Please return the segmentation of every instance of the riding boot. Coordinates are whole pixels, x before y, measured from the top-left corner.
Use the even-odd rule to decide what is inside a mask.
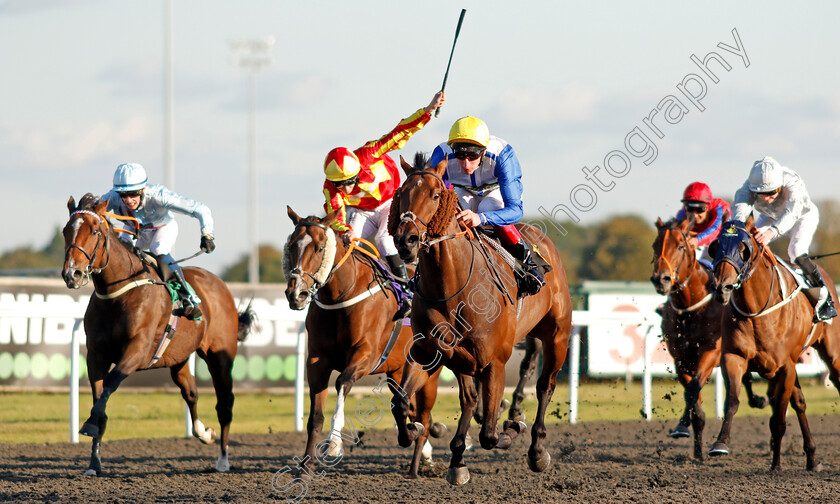
[[[409,280],[406,267],[404,261],[397,255],[390,255],[385,257],[389,267],[395,278],[404,288]],[[396,313],[393,318],[395,320],[399,320],[404,318],[410,314],[411,308],[411,304],[409,299],[402,299]],[[411,292],[408,288],[403,290],[411,297]]]
[[[193,289],[186,280],[182,269],[173,263],[169,265],[174,275],[177,279],[180,285],[178,292],[179,298],[181,299],[183,308],[183,315],[190,320],[200,320],[202,313],[199,304],[202,302]]]
[[[795,259],[795,263],[800,266],[806,279],[811,286],[815,288],[819,288],[819,297],[816,302],[814,308],[815,312],[814,321],[816,322],[830,320],[838,315],[832,298],[830,295],[822,274],[817,266],[813,262],[807,254],[803,254]]]
[[[520,294],[525,295],[532,295],[537,294],[545,282],[542,272],[532,258],[530,246],[523,240],[521,240],[511,247],[514,257],[522,262],[523,271],[522,274],[517,274],[517,283]]]

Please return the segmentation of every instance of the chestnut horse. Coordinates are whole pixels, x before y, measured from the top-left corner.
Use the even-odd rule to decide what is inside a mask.
[[[301,310],[310,304],[305,323],[308,335],[307,371],[310,393],[310,412],[307,424],[308,441],[301,464],[312,467],[317,453],[326,453],[333,457],[340,457],[343,453],[344,402],[354,383],[368,374],[386,373],[388,387],[397,394],[405,360],[405,347],[411,340],[411,328],[393,319],[399,305],[394,293],[381,284],[386,281],[376,273],[371,258],[358,249],[346,247],[331,227],[337,214],[333,213],[322,219],[314,217],[301,218],[288,206],[287,212],[295,227],[286,244],[283,261],[287,282],[286,295],[291,309]],[[417,392],[414,418],[428,428],[432,426],[430,413],[436,399],[439,371]],[[337,402],[328,439],[330,446],[324,451],[317,439],[322,430],[329,378],[333,370],[340,372],[336,382]],[[408,477],[417,478],[421,455],[431,461],[431,447],[427,433],[417,439]],[[355,429],[368,419],[351,422],[350,442],[359,442]],[[439,424],[432,427],[433,436],[446,428]]]
[[[231,370],[239,341],[243,341],[254,323],[254,315],[250,308],[238,314],[232,295],[223,281],[206,270],[193,267],[184,268],[185,276],[201,298],[202,320],[194,321],[179,317],[172,318],[173,303],[169,288],[132,246],[119,239],[106,219],[107,202],[87,193],[77,207],[73,198],[68,201],[69,219],[63,231],[66,246],[62,277],[69,288],[78,289],[92,278],[94,289],[84,319],[87,353],[86,361],[94,402],[91,413],[79,433],[93,438],[90,465],[86,475],[101,475],[100,445],[107,425],[106,405],[109,398],[125,378],[139,370],[168,367],[188,407],[193,423],[194,436],[208,444],[213,441],[214,431],[204,427],[197,414],[198,391],[186,361],[194,351],[206,361],[215,388],[217,400],[216,410],[220,426],[220,452],[215,469],[220,472],[229,471],[228,448],[233,401]]]
[[[677,426],[668,435],[673,438],[690,437],[689,426],[694,429],[694,457],[703,460],[703,432],[705,425],[705,414],[702,407],[701,389],[708,381],[715,367],[719,365],[721,353],[720,337],[723,306],[712,300],[713,273],[697,259],[696,248],[689,239],[697,234],[691,231],[694,223],[694,214],[689,213],[687,218],[679,220],[675,218],[664,224],[661,219],[656,220],[657,236],[653,244],[653,271],[651,280],[657,292],[668,297],[663,307],[661,329],[667,348],[675,363],[677,378],[684,388],[685,410]],[[743,383],[748,394],[750,407],[765,408],[768,399],[753,394],[751,373],[745,373]]]
[[[545,275],[546,283],[537,295],[517,297],[513,270],[497,251],[487,251],[477,237],[462,233],[454,217],[457,209],[457,195],[441,180],[447,165],[446,159],[434,168],[426,168],[425,156],[417,154],[414,168],[401,159],[407,177],[392,202],[389,227],[401,256],[407,262],[418,260],[411,319],[414,335],[400,386],[404,394],[394,395],[393,406],[400,446],[407,446],[423,432],[422,426],[406,423],[408,400],[442,366],[446,366],[458,376],[461,415],[456,433],[450,445],[452,456],[446,478],[450,484],[459,485],[469,481],[469,471],[464,463],[465,437],[477,403],[477,393],[473,376],[481,383],[484,422],[479,437],[481,446],[486,449],[509,447],[513,438],[525,429],[524,422],[504,421],[504,433],[498,434],[497,427],[505,379],[505,366],[516,343],[529,334],[543,342],[544,367],[537,383],[538,406],[527,461],[532,471],[543,472],[550,464],[550,456],[544,445],[546,435],[545,415],[556,384],[556,376],[565,360],[571,328],[572,305],[565,275],[558,252],[548,238],[527,224],[517,225],[524,234],[535,241],[540,253],[554,269]]]
[[[712,250],[716,248],[714,264],[715,296],[725,307],[722,323],[721,366],[727,387],[725,415],[717,441],[710,450],[710,455],[728,455],[731,425],[739,405],[739,379],[747,372],[755,372],[769,380],[769,392],[772,414],[770,422],[772,459],[771,470],[780,470],[781,442],[786,429],[785,417],[789,403],[796,413],[802,433],[807,469],[812,470],[821,468],[815,456],[816,446],[805,414],[806,404],[797,376],[795,365],[804,350],[812,345],[828,367],[830,380],[840,392],[840,324],[812,323],[814,308],[788,266],[778,259],[766,248],[758,245],[752,216],[745,222],[731,221],[727,223]],[[830,293],[836,299],[837,295],[831,278],[823,274]]]

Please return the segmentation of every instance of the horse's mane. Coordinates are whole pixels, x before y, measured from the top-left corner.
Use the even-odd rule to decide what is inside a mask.
[[[437,211],[430,220],[427,227],[427,232],[430,237],[438,237],[444,235],[447,227],[454,217],[458,209],[457,207],[458,197],[454,190],[445,188],[441,195],[441,200]],[[388,233],[394,236],[400,223],[399,200],[401,189],[398,189],[394,194],[388,219]],[[429,160],[425,153],[421,152],[416,152],[414,158],[413,171],[429,171]]]
[[[95,195],[91,193],[86,193],[80,200],[77,208],[81,210],[86,210],[93,211],[97,205],[101,201],[100,197]]]

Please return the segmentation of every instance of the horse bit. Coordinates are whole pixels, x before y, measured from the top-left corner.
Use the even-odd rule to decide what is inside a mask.
[[[104,248],[109,253],[109,245],[108,237],[97,227],[92,226],[93,232],[97,237],[97,242],[93,249],[93,253],[89,254],[84,248],[76,244],[76,236],[71,244],[66,247],[64,257],[65,261],[69,259],[69,254],[72,249],[77,249],[82,252],[84,256],[88,259],[88,263],[83,272],[85,279],[85,285],[89,281],[91,274],[98,274],[107,267],[110,261],[110,252],[108,255],[105,264],[99,268],[95,268],[92,266],[96,261],[100,248],[100,243],[104,240]],[[89,210],[77,210],[70,214],[71,219],[75,216],[81,214],[93,215],[97,220],[99,225],[106,221],[97,213]]]

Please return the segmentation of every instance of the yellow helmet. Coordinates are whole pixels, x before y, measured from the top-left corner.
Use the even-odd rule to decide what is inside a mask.
[[[358,175],[361,169],[360,161],[354,153],[350,149],[343,147],[338,147],[330,151],[327,156],[324,163],[324,171],[328,180],[335,182],[346,180]]]
[[[487,125],[480,119],[470,116],[466,116],[457,120],[450,129],[449,138],[447,143],[451,146],[454,143],[472,143],[486,148],[489,143],[490,135]]]

